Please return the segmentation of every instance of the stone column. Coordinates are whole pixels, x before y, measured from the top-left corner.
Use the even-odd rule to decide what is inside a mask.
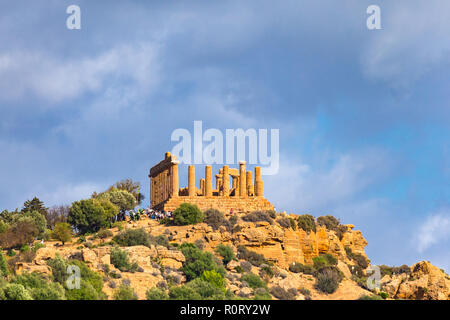
[[[172,162],[171,171],[172,174],[171,179],[171,191],[172,197],[178,197],[179,193],[179,183],[178,164],[181,162],[177,160],[173,160]]]
[[[205,193],[205,179],[202,178],[200,181],[200,185],[201,193],[204,197]]]
[[[208,166],[205,166],[205,196],[208,197],[212,196],[212,168],[210,165],[206,165]]]
[[[261,168],[259,167],[255,167],[255,196],[260,196],[262,197],[264,192],[263,191],[263,182],[261,176]]]
[[[223,178],[222,176],[223,195],[224,197],[228,197],[230,193],[229,186],[230,185],[229,180],[229,166],[225,165],[223,168]]]
[[[240,172],[239,183],[239,196],[242,197],[247,197],[247,193],[246,174],[246,162],[244,161],[239,161]]]
[[[194,165],[190,165],[188,168],[188,196],[191,197],[196,196],[195,177],[195,167]]]
[[[220,174],[216,174],[216,188],[218,192],[219,196],[221,194],[222,184],[222,175]]]
[[[252,180],[252,173],[251,171],[247,171],[246,174],[246,180],[247,184],[246,188],[247,190],[247,195],[249,196],[253,196],[254,194],[254,189]]]

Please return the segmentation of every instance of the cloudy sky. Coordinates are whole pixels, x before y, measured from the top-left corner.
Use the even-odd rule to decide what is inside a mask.
[[[278,209],[294,213],[331,214],[361,230],[369,243],[366,251],[374,264],[401,265],[426,260],[450,272],[450,33],[450,3],[438,0],[422,1],[306,1],[295,0],[277,1],[200,1],[78,1],[2,1],[0,17],[0,208],[14,209],[33,196],[39,196],[47,205],[66,204],[102,190],[116,181],[127,177],[140,181],[148,195],[148,169],[175,145],[169,138],[175,128],[193,129],[193,120],[202,120],[204,128],[278,128],[280,132],[280,169],[278,174],[265,177],[265,195]],[[382,30],[368,31],[366,9],[371,3],[381,6]],[[66,8],[73,3],[81,7],[81,30],[68,30]],[[187,185],[186,170],[181,168],[181,185]]]

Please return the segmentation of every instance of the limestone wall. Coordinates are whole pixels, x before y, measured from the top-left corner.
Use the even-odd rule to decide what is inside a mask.
[[[180,204],[185,202],[197,205],[202,211],[212,208],[217,209],[227,214],[232,208],[234,212],[250,212],[258,210],[273,210],[274,206],[269,201],[263,197],[255,197],[245,198],[231,197],[227,198],[223,197],[200,197],[179,196],[179,197],[170,199],[160,207],[161,209],[167,211],[174,211]]]

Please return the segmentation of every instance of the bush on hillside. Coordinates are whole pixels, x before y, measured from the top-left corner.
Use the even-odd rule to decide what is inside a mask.
[[[219,273],[214,270],[205,270],[202,275],[201,278],[202,280],[207,282],[218,288],[224,292],[226,292],[226,281],[223,276],[223,275]]]
[[[142,228],[139,229],[127,229],[114,236],[113,241],[119,245],[122,246],[138,246],[136,245],[150,246],[150,236],[146,230]]]
[[[315,218],[311,215],[307,214],[303,214],[303,215],[298,216],[297,221],[297,227],[309,233],[310,231],[316,232],[316,227]]]
[[[214,270],[223,275],[225,274],[224,266],[219,266],[214,259],[212,254],[208,252],[204,252],[195,246],[191,244],[184,243],[180,247],[181,252],[182,252],[186,259],[182,266],[182,270],[186,276],[188,280],[191,280],[202,276],[204,271]]]
[[[219,244],[216,248],[216,252],[222,257],[223,264],[227,264],[232,260],[236,260],[235,255],[232,248],[229,246],[223,244]]]
[[[244,246],[240,245],[239,247],[238,245],[238,258],[241,259],[245,260],[256,266],[260,266],[262,264],[267,263],[267,261],[264,256],[264,255],[256,253],[256,252],[249,250]]]
[[[42,274],[34,273],[24,273],[11,279],[10,283],[20,284],[30,293],[31,297],[35,300],[66,300],[65,291],[62,285],[56,282],[52,282],[47,279]]]
[[[363,269],[365,269],[369,266],[369,262],[363,255],[356,253],[352,252],[351,248],[347,246],[346,245],[345,249],[347,256],[349,259],[355,261],[357,265]]]
[[[270,213],[266,211],[254,211],[242,217],[242,220],[248,222],[259,222],[263,221],[268,222],[271,224],[273,224],[273,218],[272,218]]]
[[[102,228],[110,227],[113,217],[117,214],[118,210],[112,203],[106,200],[101,201],[96,199],[87,199],[74,202],[71,207],[69,213],[67,220],[73,227],[77,229],[80,234],[91,233],[97,232]]]
[[[163,290],[159,288],[155,287],[152,288],[146,291],[146,296],[147,300],[167,300],[169,299],[169,295]]]
[[[319,225],[324,226],[328,229],[330,230],[334,230],[338,227],[340,223],[339,219],[335,218],[336,217],[329,215],[325,215],[327,216],[321,216],[317,218],[317,222]]]
[[[134,291],[133,288],[128,285],[126,285],[122,284],[114,293],[114,300],[138,300],[138,296],[137,295]]]
[[[67,223],[60,222],[55,224],[54,229],[51,234],[51,236],[53,239],[61,241],[63,245],[67,242],[71,241],[73,232],[71,226]]]
[[[129,254],[125,251],[124,251],[117,247],[116,247],[111,250],[110,260],[111,258],[111,264],[112,264],[118,269],[123,272],[135,272],[138,270],[139,266],[134,262],[130,262],[129,258]]]
[[[173,213],[173,223],[176,225],[186,225],[199,223],[203,221],[204,217],[204,215],[202,211],[195,205],[194,205],[187,203],[182,203]]]
[[[246,282],[250,288],[254,289],[259,288],[266,288],[266,284],[258,275],[251,273],[247,273],[243,275],[242,274],[240,281],[242,282]]]
[[[312,275],[314,275],[316,270],[315,270],[314,266],[310,265],[306,265],[296,262],[295,262],[290,265],[289,264],[289,269],[291,272],[298,273],[302,273]]]
[[[316,288],[322,292],[330,294],[336,291],[342,279],[342,276],[338,269],[334,267],[326,267],[328,268],[324,268],[318,272],[316,279],[317,279],[316,284]]]
[[[287,290],[284,289],[279,286],[275,286],[270,289],[270,293],[277,298],[281,300],[295,300],[295,299],[297,295],[297,290],[294,288]]]
[[[101,239],[105,239],[113,236],[113,234],[111,230],[107,229],[101,229],[99,232],[98,230],[97,237]]]
[[[211,226],[213,230],[217,230],[221,227],[219,226],[223,226],[230,232],[232,229],[232,225],[225,217],[223,213],[216,209],[209,209],[204,212],[205,217],[203,222],[204,222],[210,226]]]

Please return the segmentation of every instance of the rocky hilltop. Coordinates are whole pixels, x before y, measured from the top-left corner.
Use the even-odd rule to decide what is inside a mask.
[[[284,213],[252,214],[236,213],[232,215],[218,216],[201,223],[181,226],[165,225],[144,215],[137,221],[127,221],[93,235],[76,238],[70,243],[63,244],[53,241],[45,241],[45,246],[36,250],[36,254],[27,261],[16,261],[14,266],[16,274],[37,272],[51,277],[55,270],[49,262],[57,258],[81,261],[102,277],[104,298],[113,299],[124,285],[131,288],[138,299],[175,297],[174,287],[184,288],[190,279],[189,273],[183,268],[192,257],[187,256],[184,243],[192,243],[199,252],[210,252],[216,264],[223,266],[226,292],[225,298],[288,299],[437,299],[450,300],[450,277],[444,272],[425,260],[412,266],[392,267],[380,266],[379,287],[372,288],[368,285],[370,261],[364,252],[367,242],[360,231],[354,229],[354,225],[329,225],[314,220],[312,224],[296,215],[288,215]],[[112,258],[112,250],[124,251],[136,268],[120,268]],[[128,239],[131,230],[147,234],[151,241],[143,245],[118,240]],[[231,257],[225,258],[224,245],[232,250]],[[329,288],[330,279],[336,282],[336,288]]]

